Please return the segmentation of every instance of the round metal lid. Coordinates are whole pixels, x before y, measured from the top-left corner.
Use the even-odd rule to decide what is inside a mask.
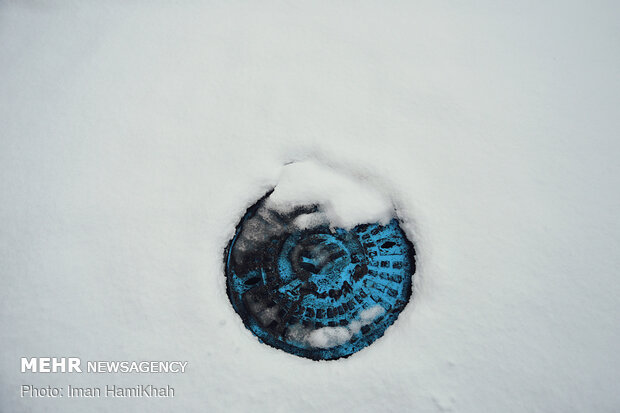
[[[299,227],[297,217],[319,211],[318,205],[299,207],[288,213],[279,212],[265,205],[270,192],[247,210],[225,252],[225,271],[228,295],[234,309],[241,317],[246,327],[264,343],[292,354],[316,360],[329,360],[349,356],[376,341],[396,319],[412,296],[412,276],[415,271],[415,250],[395,218],[386,225],[375,223],[359,225],[349,230],[320,225],[309,228]]]

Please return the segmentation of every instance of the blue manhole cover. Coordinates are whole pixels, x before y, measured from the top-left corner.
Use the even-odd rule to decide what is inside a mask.
[[[299,216],[317,212],[320,208],[316,205],[299,207],[285,214],[269,207],[267,202],[270,192],[249,208],[239,224],[225,252],[225,267],[228,295],[235,310],[241,317],[246,327],[264,343],[292,354],[316,360],[346,357],[373,343],[396,319],[411,297],[412,275],[415,271],[415,252],[396,219],[383,226],[377,223],[358,225],[350,230],[331,228],[325,224],[308,228],[297,224]]]

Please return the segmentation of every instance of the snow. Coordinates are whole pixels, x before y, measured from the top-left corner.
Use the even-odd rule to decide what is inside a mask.
[[[214,3],[30,1],[0,3],[0,257],[2,280],[0,291],[0,411],[308,411],[611,412],[620,409],[620,361],[619,206],[620,52],[617,2],[376,2]],[[290,162],[317,166],[317,175],[336,173],[377,191],[377,199],[389,199],[418,250],[415,297],[381,339],[349,358],[330,362],[307,361],[262,344],[245,328],[224,294],[223,252],[245,210],[278,183]],[[178,375],[36,374],[18,372],[20,356],[80,357],[84,360],[188,360],[186,372]],[[19,385],[129,386],[144,383],[175,386],[175,399],[20,399]],[[341,223],[357,219],[335,206],[330,213]],[[370,202],[367,216],[380,216],[387,202]]]
[[[309,346],[319,348],[330,348],[348,342],[354,334],[357,334],[362,327],[373,322],[373,320],[385,312],[383,307],[378,305],[366,309],[361,312],[359,319],[353,320],[347,327],[323,327],[316,329],[310,328],[306,328],[299,324],[292,326],[289,333],[289,338]]]
[[[362,181],[354,175],[348,176],[313,159],[300,162],[296,162],[289,164],[284,167],[272,194],[267,199],[266,206],[281,212],[288,212],[299,206],[316,204],[321,207],[320,214],[313,214],[309,218],[306,213],[300,217],[298,225],[302,227],[310,227],[326,222],[331,226],[349,229],[359,224],[379,222],[386,225],[394,216],[394,206],[388,196],[367,182]]]
[[[371,322],[382,314],[383,314],[385,310],[380,306],[375,306],[368,308],[361,312],[360,314],[360,318],[362,322],[367,324]]]
[[[309,344],[314,347],[325,348],[330,348],[344,343],[350,340],[351,335],[348,329],[343,327],[324,327],[322,328],[316,329],[310,332],[307,339]]]

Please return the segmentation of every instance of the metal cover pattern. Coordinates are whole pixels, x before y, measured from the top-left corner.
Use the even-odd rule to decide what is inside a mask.
[[[248,209],[237,228],[236,232],[225,251],[225,271],[228,295],[234,309],[241,317],[246,327],[264,343],[292,354],[316,360],[329,360],[348,356],[375,342],[396,319],[411,297],[412,276],[415,271],[415,254],[413,246],[404,233],[397,219],[392,219],[386,226],[378,223],[359,225],[350,230],[322,225],[304,229],[295,224],[297,217],[321,210],[317,205],[299,207],[288,213],[281,213],[265,205],[270,192]]]

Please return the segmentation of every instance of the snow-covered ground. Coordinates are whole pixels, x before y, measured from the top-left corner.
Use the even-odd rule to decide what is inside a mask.
[[[611,412],[620,410],[620,284],[617,277],[620,266],[620,76],[620,7],[616,1],[422,2],[84,2],[32,0],[0,2],[0,412],[168,411],[553,412]],[[394,199],[416,244],[419,262],[414,299],[383,338],[348,359],[315,363],[260,344],[242,323],[226,298],[222,253],[245,209],[277,183],[285,163],[308,159],[380,188]],[[19,357],[76,356],[86,360],[187,360],[187,373],[175,375],[20,374]],[[174,399],[20,399],[20,384],[95,386],[109,384],[169,384],[177,389]]]

